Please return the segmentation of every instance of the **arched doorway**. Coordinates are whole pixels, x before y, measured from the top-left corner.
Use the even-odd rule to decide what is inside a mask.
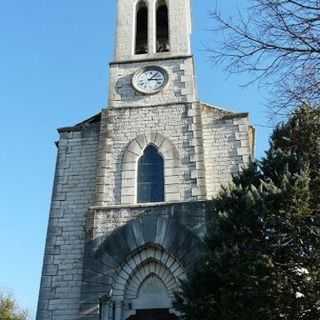
[[[138,294],[137,299],[133,300],[132,306],[135,310],[136,314],[129,317],[128,320],[176,320],[178,319],[176,315],[170,312],[170,308],[172,303],[168,290],[166,286],[158,276],[154,274],[150,274],[144,281],[141,285]]]
[[[132,301],[132,306],[135,310],[150,309],[167,309],[171,307],[171,299],[169,295],[168,289],[157,274],[151,273],[146,278],[141,285],[138,291],[137,298]]]
[[[161,247],[149,244],[145,247],[141,248],[131,255],[119,271],[118,275],[113,284],[111,300],[114,306],[114,316],[102,319],[123,320],[148,320],[176,320],[177,316],[176,312],[173,308],[174,302],[174,294],[179,288],[179,280],[185,279],[185,272],[178,260]]]

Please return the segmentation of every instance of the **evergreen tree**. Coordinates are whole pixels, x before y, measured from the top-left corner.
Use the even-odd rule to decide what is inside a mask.
[[[288,319],[315,320],[320,318],[320,246],[319,195],[317,182],[320,176],[319,165],[320,156],[319,147],[319,136],[316,132],[320,126],[319,112],[304,107],[297,110],[287,122],[278,126],[272,135],[270,147],[265,158],[259,163],[253,163],[237,177],[233,178],[233,183],[230,187],[223,189],[218,198],[211,202],[209,210],[211,220],[208,227],[208,236],[206,241],[207,253],[189,280],[182,284],[183,290],[177,294],[177,305],[186,320],[232,319],[247,320],[253,319],[260,320]]]
[[[303,106],[293,113],[288,122],[278,125],[271,138],[270,146],[266,158],[262,161],[262,165],[265,176],[269,177],[277,184],[279,184],[278,177],[280,178],[284,175],[286,170],[292,173],[298,173],[309,165],[310,183],[310,205],[312,209],[320,213],[320,124],[320,113],[319,109],[315,109],[308,106]]]

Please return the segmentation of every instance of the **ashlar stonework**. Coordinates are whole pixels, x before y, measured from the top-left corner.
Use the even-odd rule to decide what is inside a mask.
[[[254,132],[247,113],[235,113],[200,102],[197,96],[193,59],[190,42],[191,24],[190,0],[118,0],[117,36],[115,61],[110,64],[110,81],[108,106],[95,116],[74,126],[59,129],[58,153],[38,307],[37,320],[137,320],[151,318],[155,320],[177,320],[180,314],[174,309],[174,292],[179,290],[179,280],[187,278],[201,256],[206,228],[207,201],[216,196],[223,185],[227,185],[233,176],[248,164],[254,153]],[[140,173],[138,163],[150,145],[163,160],[163,179],[153,182],[152,157],[147,161],[146,172]],[[144,199],[153,192],[152,186],[163,182],[164,202],[138,202],[138,192],[145,192]],[[139,83],[133,84],[133,77],[138,72],[143,75]],[[143,33],[146,37],[135,34],[137,28],[146,28]],[[142,175],[145,180],[138,189],[138,179]]]

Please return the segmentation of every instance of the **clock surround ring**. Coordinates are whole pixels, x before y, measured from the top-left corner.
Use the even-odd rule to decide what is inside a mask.
[[[133,74],[131,82],[134,89],[138,92],[145,95],[153,95],[158,93],[163,89],[164,89],[167,84],[169,80],[169,75],[166,69],[157,65],[149,65],[151,66],[146,66],[139,69]],[[163,80],[162,84],[157,88],[153,90],[147,90],[140,87],[137,82],[138,82],[138,77],[148,71],[156,71],[161,73],[164,79]]]

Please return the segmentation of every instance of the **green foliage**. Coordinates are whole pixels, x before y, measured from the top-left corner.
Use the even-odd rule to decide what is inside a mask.
[[[3,320],[27,320],[28,318],[27,312],[19,310],[19,309],[15,300],[11,297],[7,295],[0,293],[0,319]]]
[[[265,159],[259,163],[253,163],[237,177],[233,178],[233,184],[221,192],[218,198],[212,201],[208,210],[211,218],[208,229],[208,236],[206,242],[207,252],[188,281],[182,283],[183,291],[177,295],[177,307],[183,314],[186,320],[210,320],[214,319],[233,320],[270,320],[285,319],[318,320],[320,316],[320,223],[319,206],[320,122],[320,112],[304,107],[297,110],[287,122],[278,126],[271,138],[270,147]]]
[[[266,157],[262,162],[262,164],[265,175],[269,177],[277,184],[279,183],[278,179],[282,177],[286,171],[294,173],[299,173],[309,167],[310,183],[310,194],[311,200],[310,204],[313,210],[320,212],[320,134],[320,113],[319,109],[312,108],[308,106],[303,106],[295,111],[290,119],[287,123],[283,123],[277,126],[271,138],[270,147]]]

